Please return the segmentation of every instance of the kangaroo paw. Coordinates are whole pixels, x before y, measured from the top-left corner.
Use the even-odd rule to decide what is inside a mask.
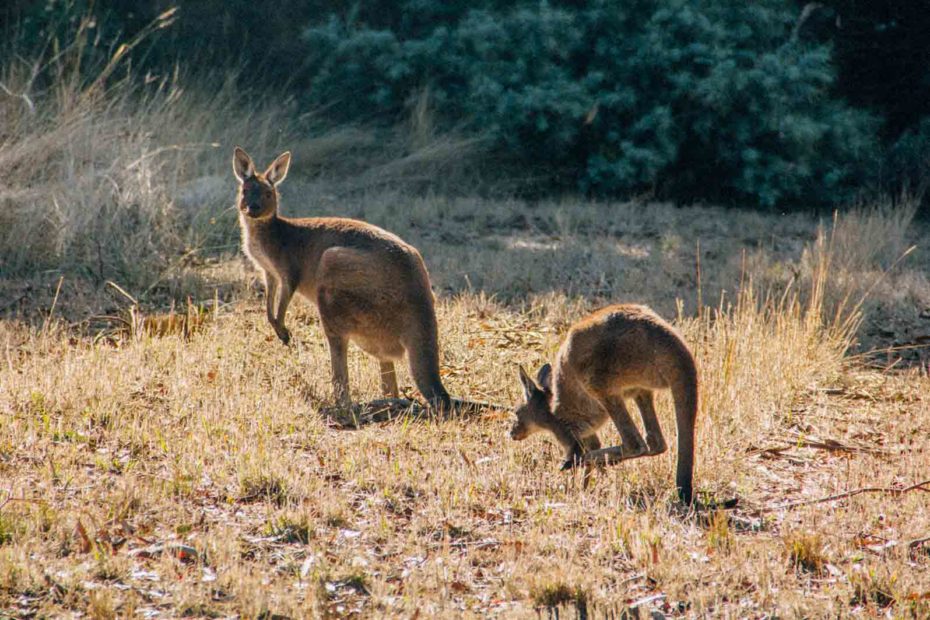
[[[564,460],[559,471],[565,471],[574,469],[584,463],[584,454],[580,450],[576,450]]]

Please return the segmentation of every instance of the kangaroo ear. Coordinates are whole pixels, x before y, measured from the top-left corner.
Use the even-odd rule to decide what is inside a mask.
[[[537,381],[543,390],[547,392],[552,392],[552,387],[551,383],[552,369],[551,364],[545,363],[539,370],[537,374]]]
[[[252,159],[241,147],[235,146],[233,160],[232,162],[234,174],[241,183],[255,175],[255,167]]]
[[[290,162],[291,156],[290,152],[288,151],[280,155],[273,161],[265,172],[266,179],[273,185],[275,185],[283,181],[287,174]]]
[[[519,366],[519,375],[524,391],[524,397],[528,402],[533,396],[533,395],[541,391],[532,378],[528,374],[522,366]]]

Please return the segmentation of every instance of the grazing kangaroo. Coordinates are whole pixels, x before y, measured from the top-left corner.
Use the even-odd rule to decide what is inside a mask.
[[[238,207],[244,252],[264,274],[267,317],[279,339],[287,345],[291,337],[283,321],[291,298],[296,292],[317,305],[331,356],[334,396],[339,405],[349,404],[347,345],[351,339],[380,362],[381,384],[384,396],[399,397],[394,362],[407,354],[412,377],[421,394],[431,406],[445,411],[463,404],[450,398],[440,379],[437,324],[429,277],[421,253],[395,235],[359,220],[329,217],[295,219],[279,216],[277,186],[286,177],[291,157],[289,151],[282,154],[262,173],[258,173],[251,158],[242,148],[235,147],[232,167],[239,182]]]
[[[548,363],[541,368],[536,382],[520,367],[520,378],[524,389],[525,403],[518,408],[511,432],[512,439],[521,440],[538,431],[549,430],[565,449],[564,470],[580,463],[611,464],[638,457],[663,454],[667,449],[653,404],[653,390],[670,389],[674,398],[678,437],[676,484],[679,496],[684,503],[691,505],[695,423],[698,405],[698,379],[695,362],[687,346],[673,328],[647,307],[638,305],[613,305],[600,310],[573,325],[557,353],[554,370]],[[622,446],[602,449],[596,433],[608,418],[613,419],[622,439]],[[638,431],[625,404],[625,398],[634,398],[641,415],[645,431],[645,441]]]

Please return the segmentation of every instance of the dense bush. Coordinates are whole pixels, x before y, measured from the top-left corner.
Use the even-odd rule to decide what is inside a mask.
[[[458,11],[453,18],[427,20],[431,28],[395,16],[413,14],[422,1],[412,0],[382,8],[385,26],[335,16],[306,32],[315,72],[307,99],[314,104],[332,104],[333,115],[341,121],[397,118],[423,88],[429,90],[437,114],[448,123],[466,123],[472,130],[486,132],[501,150],[568,175],[578,188],[596,194],[626,194],[648,190],[676,199],[752,202],[766,206],[794,203],[835,203],[850,199],[877,151],[874,119],[828,96],[835,78],[829,48],[792,36],[798,13],[783,1],[747,3],[719,0],[697,4],[686,0],[624,2],[546,2]]]
[[[804,31],[807,36],[832,43],[838,75],[836,91],[853,105],[878,112],[884,119],[883,135],[886,139],[895,140],[905,131],[914,129],[930,112],[930,13],[926,2],[910,0],[826,0],[819,3],[812,3]],[[808,2],[799,0],[799,7],[807,6]]]
[[[903,187],[912,190],[925,186],[930,179],[928,161],[930,141],[930,36],[930,12],[926,3],[909,0],[827,0],[807,5],[806,0],[798,6],[809,6],[809,18],[803,30],[803,36],[831,44],[838,77],[834,92],[854,106],[873,112],[882,119],[880,137],[887,150],[880,181],[883,189],[894,192]]]
[[[86,34],[104,42],[129,39],[168,7],[178,6],[177,19],[133,53],[133,74],[148,79],[172,75],[177,66],[198,78],[238,71],[240,89],[299,95],[305,110],[324,110],[323,118],[334,123],[393,123],[427,100],[436,122],[488,137],[499,158],[516,162],[514,172],[549,181],[539,189],[572,188],[605,196],[647,192],[677,200],[801,206],[840,203],[865,186],[894,190],[902,183],[919,187],[928,171],[923,151],[930,98],[930,15],[911,0],[875,3],[864,0],[762,0],[758,2],[661,0],[408,0],[349,3],[332,0],[277,0],[274,4],[229,0],[8,0],[0,5],[0,34],[18,33],[17,52],[30,43],[40,48],[62,30],[74,32],[82,16],[95,16]],[[98,67],[109,58],[106,45],[88,45],[84,67]]]

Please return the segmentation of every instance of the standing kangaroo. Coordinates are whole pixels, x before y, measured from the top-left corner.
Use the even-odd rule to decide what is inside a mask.
[[[562,470],[576,466],[577,462],[611,464],[638,457],[663,454],[667,449],[654,407],[653,390],[670,388],[674,399],[677,425],[678,453],[676,484],[679,496],[684,503],[692,504],[695,423],[698,406],[698,378],[694,358],[685,343],[672,327],[647,307],[638,305],[613,305],[600,310],[573,325],[557,353],[554,370],[548,363],[541,368],[536,382],[520,367],[520,379],[524,389],[525,403],[518,407],[510,435],[514,440],[522,440],[541,429],[551,431],[566,451]],[[622,446],[602,449],[596,433],[610,416],[622,437]],[[645,430],[645,441],[638,431],[625,404],[625,398],[634,398],[640,412]]]
[[[398,388],[393,362],[407,354],[412,377],[421,394],[431,406],[445,411],[462,402],[452,400],[440,380],[437,323],[428,273],[420,253],[395,235],[359,220],[330,217],[290,219],[279,215],[277,185],[286,177],[291,157],[287,151],[274,160],[264,173],[257,172],[251,158],[242,148],[234,148],[233,171],[239,182],[238,207],[244,252],[264,275],[267,317],[280,340],[287,344],[291,338],[284,322],[286,311],[295,292],[316,304],[330,351],[335,399],[341,406],[349,403],[347,346],[350,339],[380,361],[381,384],[384,395],[398,398]]]

